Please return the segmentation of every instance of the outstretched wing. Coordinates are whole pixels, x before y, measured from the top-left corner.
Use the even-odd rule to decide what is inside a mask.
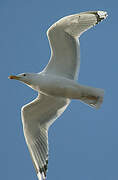
[[[47,34],[51,48],[51,58],[47,66],[44,70],[45,72],[54,74],[72,79],[77,79],[80,65],[80,52],[79,43],[77,38],[84,32],[102,20],[106,18],[107,14],[106,12],[102,11],[95,11],[91,12],[86,12],[69,16],[65,17],[58,21],[54,24],[48,29]]]
[[[24,134],[29,151],[37,174],[39,179],[41,178],[45,179],[46,175],[48,160],[48,129],[51,124],[61,115],[69,104],[70,100],[62,98],[58,98],[41,94],[40,96],[30,103],[26,105],[23,107],[21,112],[22,114],[22,119]]]

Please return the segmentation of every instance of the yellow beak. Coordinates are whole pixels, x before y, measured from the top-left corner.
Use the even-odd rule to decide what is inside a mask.
[[[20,77],[11,75],[7,78],[12,79],[19,80],[19,78]]]

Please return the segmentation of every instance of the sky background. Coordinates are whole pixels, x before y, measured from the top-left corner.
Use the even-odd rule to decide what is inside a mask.
[[[37,179],[28,150],[26,146],[22,130],[22,126],[20,114],[20,110],[22,106],[30,101],[38,94],[28,87],[16,81],[12,81],[7,78],[10,74],[16,74],[24,72],[40,72],[48,62],[50,55],[50,50],[48,41],[46,36],[46,32],[50,25],[62,17],[68,15],[90,10],[104,10],[108,12],[109,16],[106,20],[82,35],[80,39],[81,47],[81,65],[79,78],[79,82],[82,84],[105,89],[105,96],[103,105],[99,110],[95,110],[73,99],[73,101],[64,113],[55,123],[50,129],[49,134],[49,143],[50,147],[49,160],[48,180],[63,180],[67,179],[88,180],[118,180],[118,93],[118,35],[118,2],[113,0],[112,1],[104,0],[58,0],[60,1],[52,0],[48,1],[34,0],[0,0],[0,7],[0,72],[1,76],[0,81],[0,105],[1,109],[0,140],[0,179],[9,180],[19,180],[23,179],[28,180],[35,180]]]

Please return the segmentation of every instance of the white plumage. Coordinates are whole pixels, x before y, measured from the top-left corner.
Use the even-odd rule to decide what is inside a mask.
[[[10,76],[9,79],[16,79],[26,84],[38,92],[38,97],[33,101],[23,107],[21,112],[22,114],[22,119],[24,134],[29,151],[37,174],[39,180],[45,180],[46,176],[48,161],[48,130],[51,124],[62,114],[69,104],[72,99],[78,99],[91,106],[97,108],[99,108],[103,100],[104,90],[85,86],[78,84],[77,81],[79,71],[80,63],[80,50],[78,36],[79,38],[81,34],[107,17],[107,13],[103,11],[90,11],[65,17],[55,23],[48,29],[47,33],[51,48],[51,57],[49,62],[45,69],[40,73],[32,73],[20,74],[16,76]]]

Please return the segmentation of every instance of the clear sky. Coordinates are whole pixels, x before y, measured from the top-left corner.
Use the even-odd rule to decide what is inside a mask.
[[[50,55],[50,49],[46,35],[46,31],[52,23],[64,16],[89,10],[103,10],[108,11],[109,16],[106,20],[87,32],[80,38],[81,48],[81,64],[79,82],[82,84],[105,89],[105,96],[103,105],[99,110],[95,110],[79,102],[74,100],[63,114],[50,129],[49,136],[50,153],[49,154],[49,161],[48,180],[63,180],[67,179],[70,180],[74,179],[79,180],[118,180],[118,102],[118,84],[117,80],[118,76],[118,8],[118,2],[114,0],[110,1],[106,0],[58,0],[46,0],[0,0],[0,63],[1,61],[0,72],[1,76],[0,81],[0,90],[1,94],[0,103],[1,110],[0,139],[0,180],[19,180],[24,179],[29,180],[33,180],[37,179],[25,142],[22,130],[22,126],[20,114],[20,110],[22,106],[32,100],[37,94],[33,90],[18,82],[8,80],[8,75],[26,72],[38,72],[42,70],[48,62]]]

